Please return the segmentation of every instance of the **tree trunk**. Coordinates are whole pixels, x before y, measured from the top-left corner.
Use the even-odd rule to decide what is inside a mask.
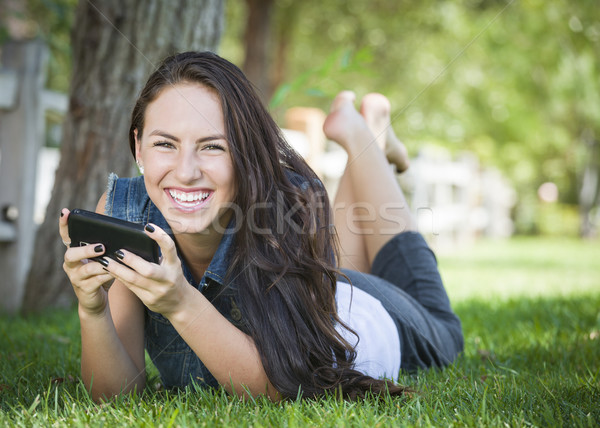
[[[286,68],[288,60],[288,55],[292,41],[294,29],[296,25],[302,4],[301,2],[292,2],[279,9],[281,14],[278,20],[277,36],[275,52],[275,58],[273,61],[273,70],[271,74],[270,87],[270,97],[283,82],[287,72]]]
[[[274,4],[274,0],[246,0],[248,11],[248,15],[245,32],[245,60],[242,68],[247,77],[256,87],[264,103],[267,103],[270,98],[272,91],[270,79],[270,59],[269,55],[273,8]]]
[[[48,307],[69,306],[74,300],[74,293],[62,268],[64,248],[57,231],[60,208],[64,207],[94,210],[98,200],[105,189],[107,177],[110,172],[127,176],[134,172],[128,141],[129,120],[133,104],[146,78],[164,56],[180,51],[191,50],[216,50],[223,28],[223,0],[181,0],[177,1],[157,0],[106,0],[102,2],[92,2],[81,0],[78,5],[72,37],[73,55],[73,68],[68,113],[64,124],[61,157],[46,217],[37,234],[33,258],[26,285],[23,311],[30,312]]]

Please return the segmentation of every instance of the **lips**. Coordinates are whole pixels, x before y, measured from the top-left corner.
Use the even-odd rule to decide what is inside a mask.
[[[174,202],[179,206],[186,209],[193,209],[202,206],[205,202],[211,196],[213,192],[204,190],[205,191],[185,191],[178,189],[167,189],[168,194],[169,194]]]

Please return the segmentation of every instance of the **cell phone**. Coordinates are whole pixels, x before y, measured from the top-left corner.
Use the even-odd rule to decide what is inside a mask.
[[[105,254],[100,257],[107,256],[119,262],[121,261],[116,257],[115,252],[121,249],[129,251],[150,262],[159,263],[160,250],[157,243],[144,233],[144,225],[123,220],[81,209],[75,209],[70,212],[68,219],[68,229],[72,247],[101,243],[105,248]]]

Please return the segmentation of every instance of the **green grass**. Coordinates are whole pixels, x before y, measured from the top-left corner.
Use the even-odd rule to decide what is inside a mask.
[[[465,352],[452,366],[444,370],[432,370],[404,376],[401,382],[420,390],[419,394],[405,400],[368,400],[357,403],[340,402],[332,398],[310,401],[296,401],[274,404],[261,400],[244,402],[213,391],[156,392],[150,387],[139,396],[122,397],[108,404],[98,405],[91,402],[79,380],[79,344],[78,321],[75,311],[56,311],[29,318],[0,318],[0,426],[229,426],[366,426],[599,426],[600,419],[600,243],[544,239],[515,239],[509,241],[485,242],[450,253],[440,252],[438,257],[441,271],[465,332]]]

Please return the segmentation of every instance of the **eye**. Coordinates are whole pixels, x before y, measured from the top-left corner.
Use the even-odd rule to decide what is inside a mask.
[[[217,143],[209,143],[203,147],[203,150],[218,150],[225,151],[225,147]]]
[[[172,143],[168,141],[158,141],[154,143],[153,142],[153,147],[157,147],[172,148],[174,147],[173,143]]]

